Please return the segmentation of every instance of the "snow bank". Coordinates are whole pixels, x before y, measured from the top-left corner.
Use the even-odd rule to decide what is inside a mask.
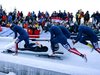
[[[7,75],[4,73],[0,72],[0,75]]]
[[[68,74],[75,75],[99,75],[100,73],[100,71],[96,69],[91,68],[87,68],[75,66],[69,65],[66,64],[66,65],[59,63],[52,62],[43,60],[33,59],[23,57],[15,56],[4,54],[1,53],[0,55],[0,59],[1,57],[3,58],[1,59],[0,60],[0,70],[3,71],[10,71],[16,73],[18,75],[70,75]]]

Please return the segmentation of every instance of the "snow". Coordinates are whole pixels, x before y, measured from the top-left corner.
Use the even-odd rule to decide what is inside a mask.
[[[0,72],[0,75],[6,75],[4,73]]]
[[[11,72],[8,73],[8,74],[5,75],[17,75],[15,73]]]
[[[57,61],[52,62],[54,61],[52,60],[53,61],[49,60],[48,61],[44,59],[45,60],[42,59],[41,61],[40,59],[36,57],[32,59],[20,56],[21,55],[15,56],[9,55],[9,56],[5,54],[0,54],[2,58],[1,60],[0,58],[0,60],[4,61],[11,62],[23,65],[27,65],[28,66],[40,68],[44,69],[51,70],[59,72],[68,74],[72,74],[72,75],[76,73],[77,74],[91,75],[94,74],[92,75],[96,74],[96,75],[100,73],[99,70],[100,69],[93,68],[89,68],[89,66],[87,67],[82,67],[87,64],[84,63],[84,65],[78,62],[77,64],[81,64],[81,66],[74,65],[72,64],[70,65],[66,63],[67,64],[63,63],[64,61],[60,63],[60,62],[56,60]],[[7,60],[6,58],[7,56]]]
[[[32,67],[34,67],[48,70],[57,72],[62,73],[76,75],[96,75],[100,74],[99,69],[100,71],[100,62],[99,58],[100,60],[100,55],[99,53],[95,51],[91,52],[91,49],[88,47],[80,43],[77,43],[77,44],[73,46],[71,40],[68,40],[68,41],[71,45],[72,46],[76,48],[81,52],[87,55],[88,60],[87,63],[80,57],[78,57],[78,56],[71,53],[70,53],[61,46],[61,44],[58,45],[60,45],[60,49],[59,50],[65,53],[63,54],[65,55],[60,56],[64,59],[63,60],[53,59],[41,57],[36,56],[35,54],[36,54],[35,52],[31,52],[27,51],[22,53],[20,53],[16,56],[11,55],[7,54],[0,53],[0,61],[9,62],[17,64],[26,65]],[[3,48],[8,45],[12,42],[13,42],[13,38],[11,37],[0,37],[0,50],[1,52]],[[50,53],[51,52],[50,43],[51,42],[45,41],[37,41],[40,43],[46,46],[48,46],[49,50],[47,53]],[[42,38],[44,38],[45,35],[45,38],[50,39],[50,35],[49,32],[45,33],[42,32],[41,37]],[[22,47],[24,42],[21,42],[19,46]],[[34,41],[29,41],[32,42]],[[100,41],[99,44],[100,46]],[[47,34],[47,38],[46,36]]]

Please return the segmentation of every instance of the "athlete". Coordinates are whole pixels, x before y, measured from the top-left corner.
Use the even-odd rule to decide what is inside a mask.
[[[74,44],[78,42],[79,40],[79,42],[88,46],[93,49],[92,50],[92,52],[95,48],[96,51],[100,53],[100,49],[98,43],[98,38],[96,34],[95,35],[95,31],[94,33],[93,30],[91,28],[84,25],[80,25],[78,28],[78,34],[76,39],[72,41],[73,43]],[[88,40],[92,43],[87,42]]]
[[[18,43],[24,40],[25,43],[24,48],[19,48],[19,50],[23,51],[27,50],[35,52],[44,52],[48,51],[48,48],[46,46],[42,46],[44,45],[37,43],[39,42],[33,43],[29,43],[29,36],[27,32],[21,27],[15,24],[2,24],[2,26],[7,27],[8,27],[12,30],[13,30],[15,34],[14,39],[17,39],[15,41],[16,49],[15,47],[16,51],[17,52],[14,51],[12,51],[8,49],[7,52],[10,53],[14,53],[15,52],[15,55],[18,54]],[[19,34],[19,35],[18,36],[18,34]]]
[[[16,39],[15,43],[16,45],[16,50],[15,54],[19,53],[18,52],[18,43],[24,40],[27,47],[28,49],[30,47],[29,42],[29,36],[27,32],[21,27],[13,23],[11,24],[7,24],[3,23],[2,26],[10,28],[15,34],[14,39]],[[19,33],[19,37],[18,35]]]
[[[69,38],[70,35],[69,32],[67,32],[68,30],[66,32],[66,29],[62,27],[55,25],[50,28],[51,38],[50,38],[50,41],[51,41],[51,46],[54,46],[55,44],[57,44],[57,43],[61,43],[61,44],[64,48],[67,49],[69,52],[76,54],[76,55],[80,56],[83,58],[87,61],[86,55],[79,52],[78,50],[76,50],[75,48],[71,48],[71,46],[69,45],[69,43],[67,42],[67,38]],[[55,50],[52,49],[52,52],[55,53]],[[62,30],[63,29],[63,30]],[[65,33],[64,32],[65,32]],[[67,34],[66,34],[67,33]]]

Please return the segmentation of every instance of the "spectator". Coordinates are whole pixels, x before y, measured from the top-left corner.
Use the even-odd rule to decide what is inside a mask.
[[[90,18],[90,16],[89,11],[87,11],[84,16],[84,24],[87,24]]]

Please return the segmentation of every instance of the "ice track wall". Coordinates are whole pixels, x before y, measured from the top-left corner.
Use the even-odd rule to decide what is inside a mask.
[[[5,73],[9,72],[13,72],[17,75],[70,75],[68,74],[62,73],[50,70],[43,69],[34,67],[29,67],[31,66],[17,64],[8,62],[0,61],[0,71],[1,71]]]

